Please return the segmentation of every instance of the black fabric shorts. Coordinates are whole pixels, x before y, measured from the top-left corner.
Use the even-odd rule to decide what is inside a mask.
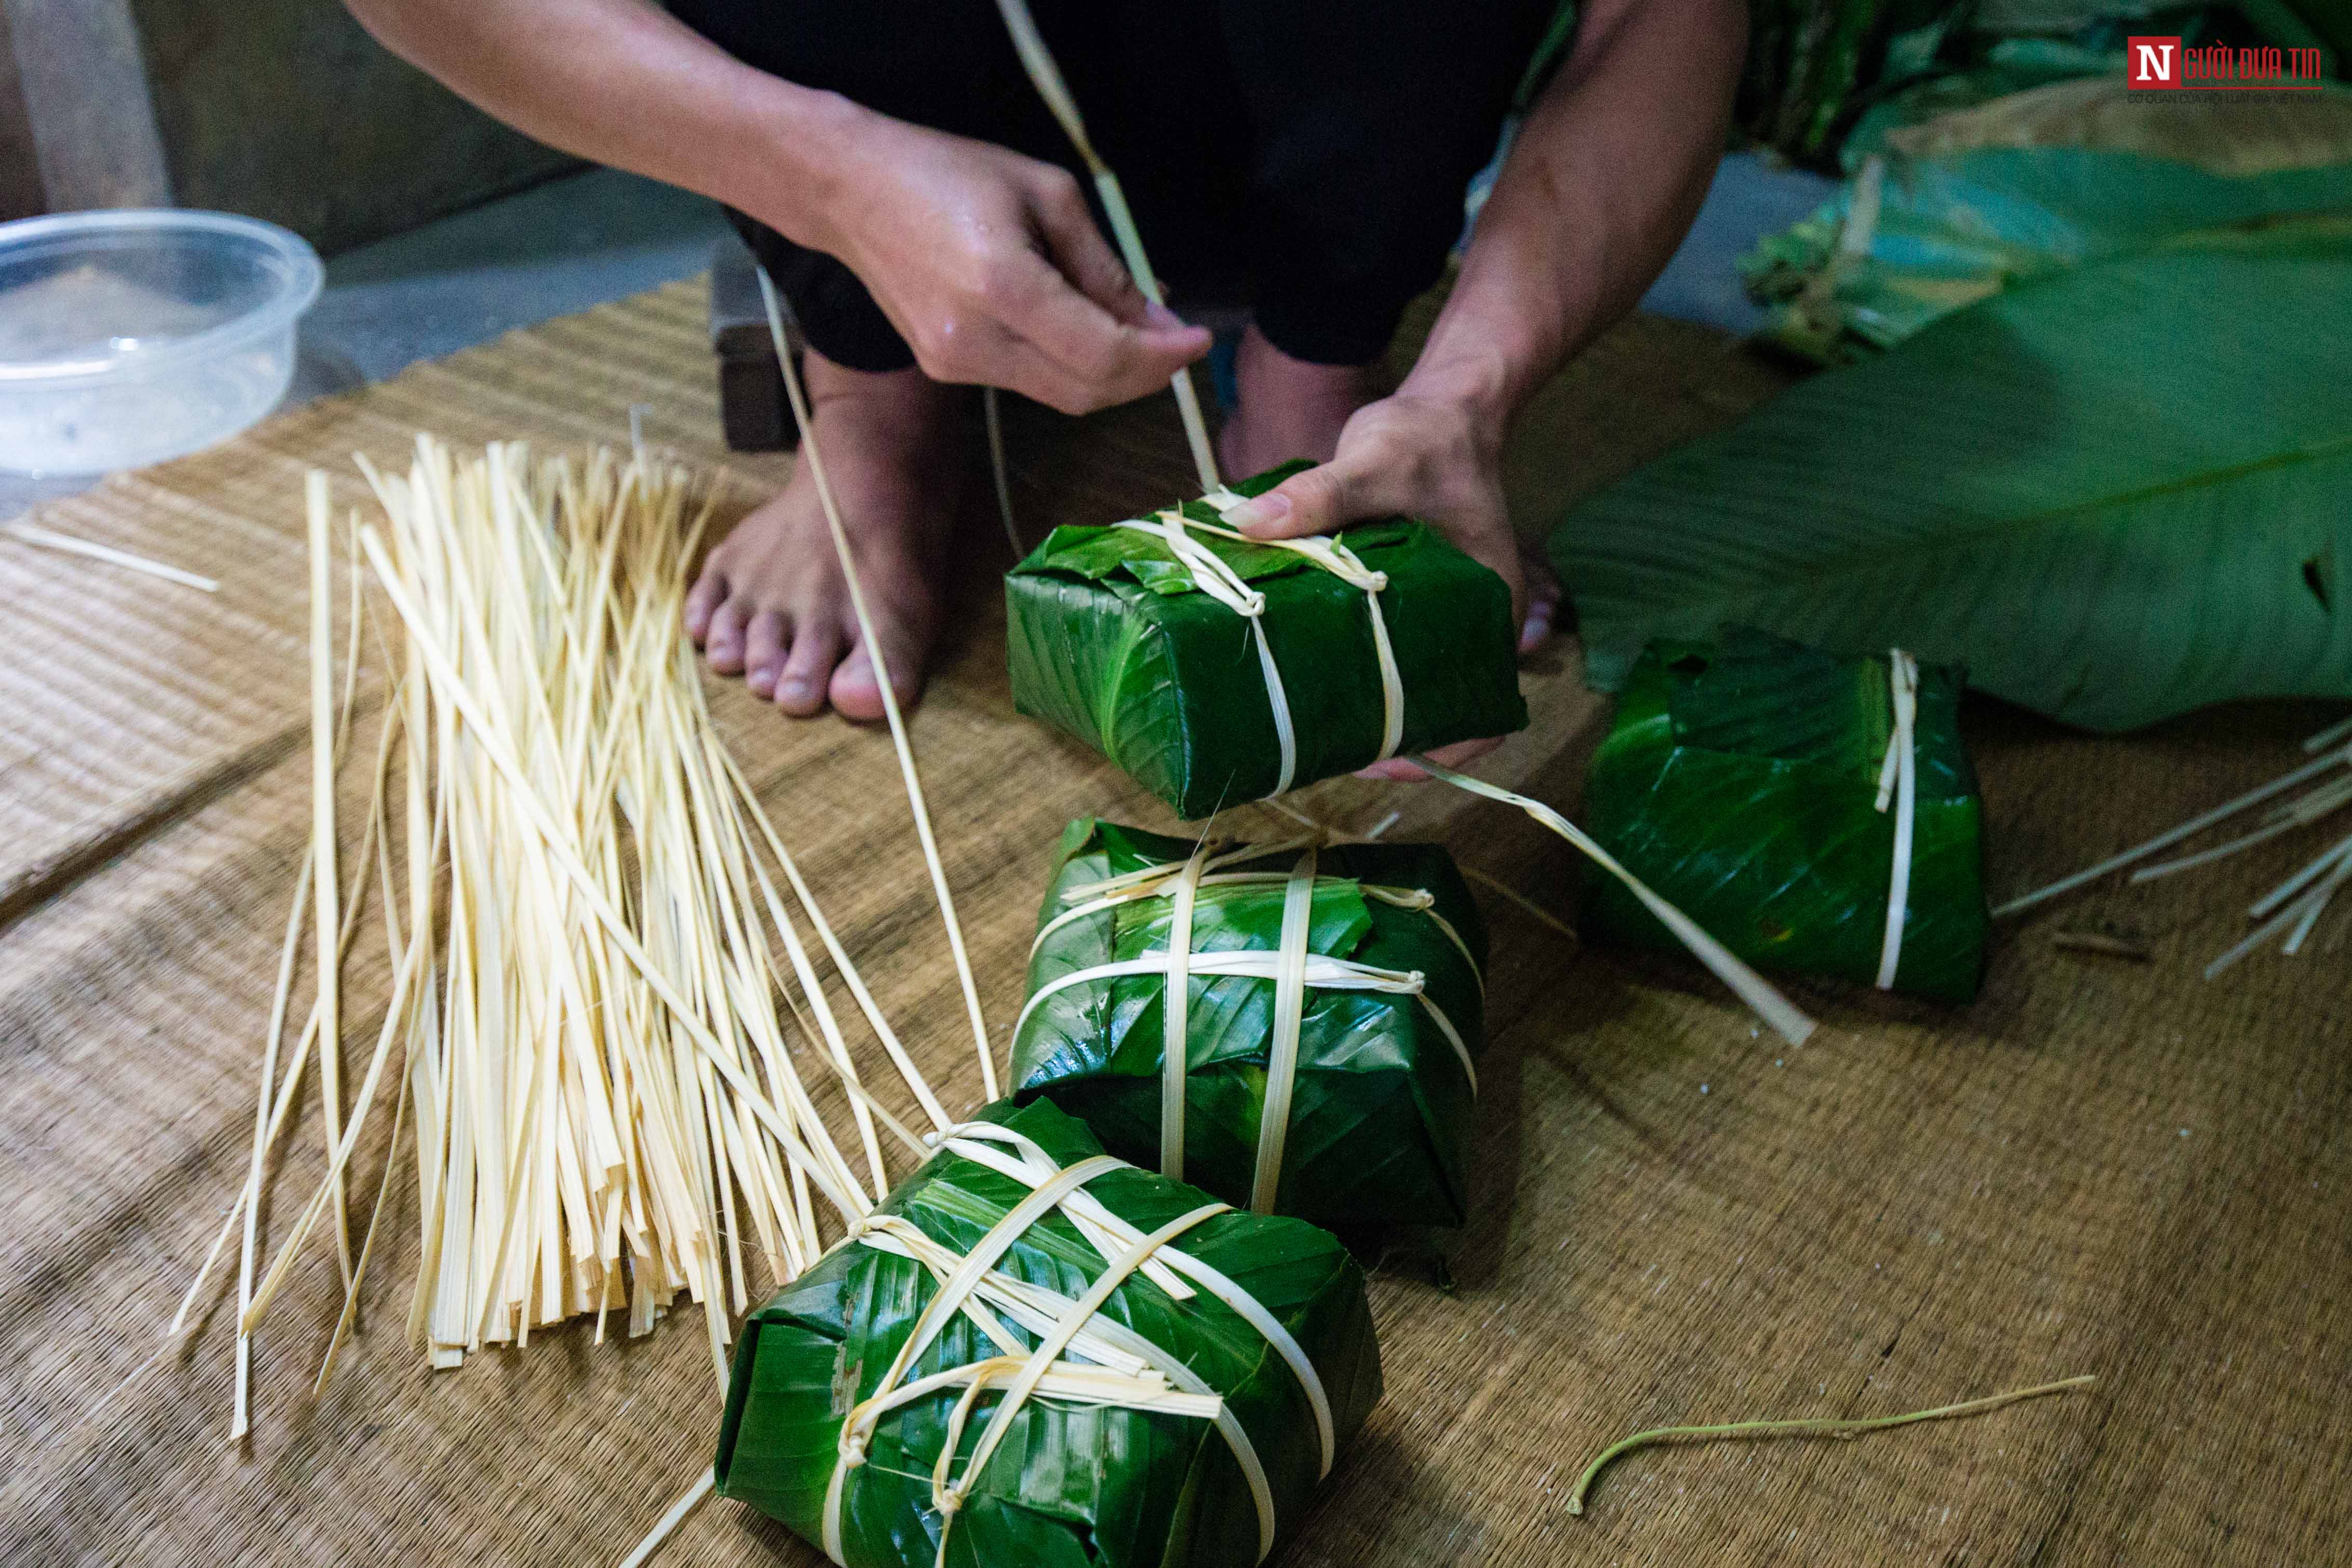
[[[1409,301],[1436,280],[1462,226],[1465,186],[1494,153],[1502,122],[1558,0],[1034,0],[1034,9],[1102,156],[1118,174],[1150,258],[1173,300],[1248,304],[1266,338],[1290,356],[1325,364],[1364,364],[1382,352]],[[1083,171],[1024,73],[991,0],[671,0],[672,14],[743,61],[803,86],[835,91],[877,111]],[[812,346],[834,361],[869,372],[907,368],[914,356],[846,266],[730,213],[790,301]]]

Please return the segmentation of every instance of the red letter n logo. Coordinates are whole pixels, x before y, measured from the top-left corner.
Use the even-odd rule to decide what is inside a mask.
[[[2178,37],[2127,37],[2127,87],[2129,90],[2178,89],[2183,86],[2181,65],[2181,39]]]

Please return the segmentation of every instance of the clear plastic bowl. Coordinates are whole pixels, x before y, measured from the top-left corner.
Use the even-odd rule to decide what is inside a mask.
[[[298,236],[276,225],[231,214],[164,209],[85,212],[0,224],[0,470],[47,476],[94,475],[156,462],[208,446],[250,426],[283,397],[295,368],[295,324],[321,289],[322,269],[315,251]]]

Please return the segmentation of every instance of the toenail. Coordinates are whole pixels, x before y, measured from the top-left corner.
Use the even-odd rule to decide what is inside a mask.
[[[810,683],[805,679],[795,677],[783,682],[779,688],[777,695],[797,700],[803,699],[810,695],[812,688]]]

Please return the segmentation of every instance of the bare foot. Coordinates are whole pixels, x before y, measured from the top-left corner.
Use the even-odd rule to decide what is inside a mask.
[[[1291,358],[1274,346],[1253,324],[1246,329],[1237,353],[1235,367],[1239,405],[1219,434],[1219,461],[1230,478],[1244,477],[1297,458],[1328,463],[1335,454],[1341,431],[1351,414],[1384,392],[1375,367],[1320,365]]]
[[[962,405],[960,391],[933,383],[916,370],[874,375],[844,369],[810,351],[804,361],[817,443],[855,553],[864,595],[901,706],[919,696],[936,628],[944,551],[961,469],[951,448]],[[794,716],[814,716],[829,705],[847,719],[870,722],[884,716],[872,658],[864,645],[809,464],[803,458],[782,493],[744,518],[711,552],[685,607],[686,628],[719,674],[745,674],[747,686]]]

